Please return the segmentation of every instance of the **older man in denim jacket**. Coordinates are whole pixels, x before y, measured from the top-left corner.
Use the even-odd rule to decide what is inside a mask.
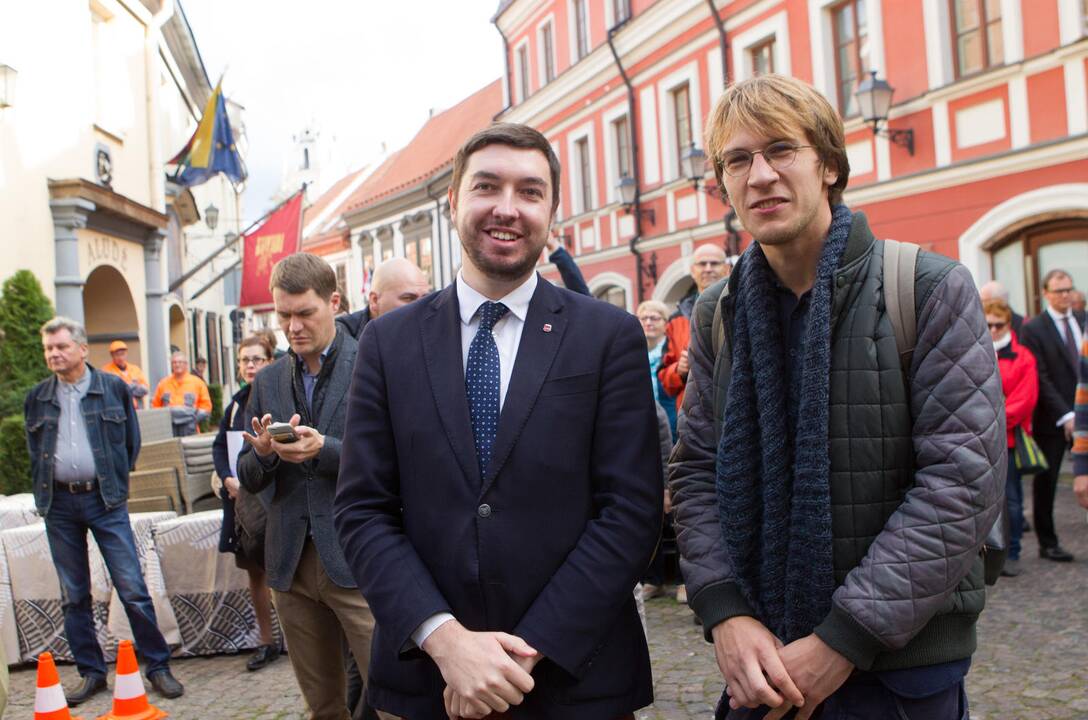
[[[106,665],[94,631],[86,531],[92,531],[129,620],[137,648],[145,659],[148,678],[159,693],[167,698],[180,697],[184,689],[169,671],[170,650],[157,625],[155,612],[143,578],[127,510],[128,476],[140,449],[139,430],[129,389],[121,378],[96,370],[87,363],[87,336],[82,324],[59,316],[44,324],[41,331],[46,363],[54,375],[33,388],[26,397],[24,411],[37,510],[45,518],[46,532],[60,582],[66,635],[82,679],[80,687],[66,694],[70,705],[78,705],[106,688]]]

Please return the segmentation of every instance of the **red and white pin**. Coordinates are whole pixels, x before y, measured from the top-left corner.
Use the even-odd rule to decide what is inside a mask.
[[[553,326],[549,323],[543,325],[543,332],[548,333],[552,332]]]

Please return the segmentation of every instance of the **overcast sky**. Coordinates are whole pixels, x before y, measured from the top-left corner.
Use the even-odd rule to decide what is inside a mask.
[[[225,69],[224,93],[244,106],[249,142],[247,161],[249,178],[243,198],[246,221],[256,219],[270,207],[270,199],[280,184],[284,154],[291,149],[291,137],[310,122],[325,136],[335,136],[346,168],[355,169],[379,156],[383,141],[391,152],[407,143],[425,121],[431,108],[446,109],[503,74],[502,41],[490,19],[498,5],[498,0],[289,0],[181,0],[213,85]]]

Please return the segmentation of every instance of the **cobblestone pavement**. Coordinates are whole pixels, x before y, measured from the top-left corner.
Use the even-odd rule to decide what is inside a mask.
[[[973,720],[1088,719],[1088,526],[1067,485],[1058,490],[1056,517],[1062,544],[1078,557],[1071,565],[1038,560],[1034,535],[1026,534],[1022,558],[1023,574],[1017,578],[1003,578],[989,594],[979,628],[979,647],[967,680]],[[257,673],[246,673],[243,655],[175,660],[172,669],[188,690],[182,698],[170,702],[151,695],[151,701],[179,720],[301,720],[304,716],[300,694],[286,657]],[[722,688],[711,647],[702,640],[700,629],[692,624],[690,612],[669,597],[648,602],[648,628],[654,671],[656,704],[638,714],[639,720],[682,720],[709,717]],[[35,671],[28,667],[12,673],[12,695],[6,717],[18,720],[32,717]],[[89,719],[109,710],[110,698],[103,694],[80,709],[80,715]],[[73,665],[60,667],[62,681],[69,688],[78,681]]]

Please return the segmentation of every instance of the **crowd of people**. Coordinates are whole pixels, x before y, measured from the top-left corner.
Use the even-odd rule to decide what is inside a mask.
[[[840,116],[815,89],[797,80],[767,74],[729,87],[710,115],[705,140],[719,186],[754,241],[739,259],[708,243],[691,253],[692,291],[673,308],[647,300],[631,314],[592,297],[574,261],[550,231],[559,198],[560,163],[546,137],[528,126],[498,123],[473,135],[456,154],[448,202],[465,259],[454,283],[432,294],[420,269],[401,258],[378,267],[364,310],[345,313],[331,266],[304,252],[281,259],[270,278],[276,319],[290,349],[277,359],[274,339],[258,333],[239,343],[237,372],[244,385],[225,409],[213,450],[224,515],[220,545],[248,574],[261,643],[246,665],[257,671],[280,656],[270,610],[275,606],[294,673],[313,719],[440,718],[624,719],[652,702],[652,669],[638,602],[663,593],[662,538],[674,539],[680,555],[677,600],[688,603],[713,648],[725,686],[716,718],[962,718],[968,710],[965,687],[985,598],[986,561],[1007,552],[1003,574],[1017,576],[1024,521],[1021,475],[1033,474],[1033,528],[1044,560],[1069,562],[1052,522],[1058,472],[1072,444],[1076,498],[1088,508],[1088,344],[1070,273],[1053,269],[1043,280],[1046,309],[1024,322],[996,282],[977,290],[969,271],[951,259],[874,237],[863,214],[842,204],[850,170]],[[67,633],[83,682],[67,699],[81,703],[107,686],[91,618],[86,530],[100,542],[155,690],[170,698],[181,694],[138,565],[125,505],[128,473],[141,446],[134,411],[150,388],[119,340],[102,372],[88,365],[84,328],[60,317],[41,328],[50,378],[30,392],[25,407],[35,492],[61,580]],[[193,431],[210,410],[206,388],[176,352],[153,404],[174,407],[177,434]],[[543,280],[535,270],[545,249],[566,290]],[[244,450],[233,458],[231,438],[244,438]]]

